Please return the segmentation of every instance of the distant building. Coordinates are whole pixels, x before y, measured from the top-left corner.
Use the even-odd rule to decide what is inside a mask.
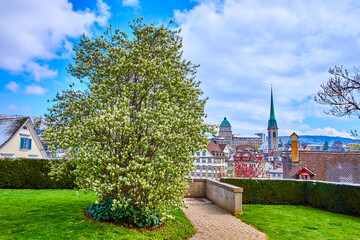
[[[233,137],[232,133],[231,126],[230,122],[224,116],[224,120],[221,122],[219,132],[219,136],[225,139],[226,142],[229,146],[233,147]]]
[[[322,144],[308,144],[305,148],[304,150],[311,151],[320,151],[324,150],[324,145]]]
[[[233,141],[232,139],[233,144],[232,148],[236,148],[241,145],[250,145],[256,147],[256,146],[259,147],[262,145],[262,140],[260,136],[254,135],[240,135],[236,136],[233,136]]]
[[[39,138],[34,129],[34,127],[29,117],[21,117],[19,118],[10,118],[0,119],[0,157],[5,158],[5,157],[14,158],[46,158],[47,156],[43,146],[42,145]]]
[[[266,161],[264,161],[264,156],[251,145],[239,145],[235,151],[231,156],[227,162],[228,170],[228,176],[231,177],[238,175],[240,175],[236,177],[246,177],[261,178],[266,177]],[[236,173],[236,167],[238,167],[238,173]]]
[[[264,133],[256,133],[254,134],[260,137],[262,142],[265,142],[266,140],[266,134]]]
[[[271,99],[270,114],[270,118],[268,122],[268,129],[267,127],[268,133],[268,150],[269,152],[278,150],[278,129],[277,122],[275,118],[274,103],[273,99],[273,95],[272,88],[271,89]]]
[[[218,143],[213,141],[209,141],[207,148],[197,152],[193,154],[195,167],[195,171],[190,173],[190,177],[195,178],[214,178],[212,179],[219,178],[226,170],[226,162],[230,155],[230,147],[226,144]]]
[[[260,147],[262,143],[262,139],[260,136],[256,135],[233,135],[230,122],[225,117],[221,124],[220,125],[219,136],[218,136],[212,139],[217,142],[220,143],[225,143],[229,145],[232,149],[236,149],[239,145],[251,145],[255,147],[256,146]]]
[[[283,177],[283,169],[281,168],[277,169],[270,169],[268,173],[269,178],[274,179],[282,179]]]
[[[299,151],[298,144],[298,137],[294,132],[291,136],[291,152],[287,151],[282,153],[283,167],[283,177],[287,179],[319,180],[324,181],[346,183],[353,183],[360,184],[360,152],[343,152],[321,151]]]
[[[360,151],[360,144],[354,143],[347,144],[348,148],[349,146],[349,151]]]

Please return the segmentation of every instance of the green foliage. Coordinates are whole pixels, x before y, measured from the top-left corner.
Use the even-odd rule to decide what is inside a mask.
[[[306,199],[307,203],[313,206],[326,209],[330,211],[335,212],[350,214],[355,214],[360,215],[360,187],[358,186],[345,185],[325,183],[319,182],[308,182],[306,186]]]
[[[336,184],[308,181],[281,180],[239,179],[225,178],[220,181],[244,188],[243,197],[243,204],[273,204],[296,205],[310,205],[319,208],[325,209],[334,212],[349,214],[355,214],[360,215],[360,193],[360,187],[358,186]]]
[[[327,141],[325,141],[323,149],[324,150],[326,151],[329,150],[329,145]]]
[[[236,186],[242,187],[244,190],[242,197],[244,205],[245,204],[305,204],[305,197],[304,193],[305,189],[305,185],[304,182],[296,181],[267,180],[252,179],[229,178],[221,179],[221,181]]]
[[[182,211],[178,208],[171,213],[175,218],[165,220],[161,228],[155,229],[149,228],[138,231],[113,224],[96,222],[84,215],[84,210],[96,200],[97,196],[92,192],[86,194],[78,193],[74,190],[28,190],[0,189],[0,240],[15,239],[92,239],[90,240],[111,239],[134,240],[157,239],[180,240],[190,238],[196,231]]]
[[[75,187],[74,181],[74,177],[70,173],[72,167],[66,162],[62,164],[63,168],[63,174],[58,176],[51,177],[49,174],[51,171],[51,164],[59,163],[61,160],[32,159],[24,158],[20,158],[18,159],[0,159],[0,188],[40,189],[71,189]]]
[[[359,238],[360,234],[360,218],[339,214],[303,206],[277,205],[244,205],[243,206],[243,214],[236,216],[244,222],[253,226],[259,230],[267,234],[269,240],[287,240],[292,239],[296,240],[311,239],[324,240],[322,239],[341,240],[354,240]]]
[[[83,36],[74,50],[75,54],[74,63],[69,65],[68,71],[85,85],[82,91],[71,88],[58,94],[54,100],[46,120],[49,126],[43,133],[48,145],[54,150],[54,146],[63,149],[72,149],[70,161],[75,167],[76,182],[80,189],[94,191],[99,198],[106,199],[113,196],[113,209],[126,207],[130,200],[136,209],[153,209],[146,212],[149,218],[166,217],[171,210],[183,203],[183,197],[187,189],[188,175],[193,168],[192,153],[206,147],[207,140],[201,131],[212,132],[213,127],[203,122],[206,115],[204,111],[206,99],[201,99],[202,91],[199,87],[200,83],[194,79],[198,66],[182,58],[180,31],[163,26],[146,25],[139,18],[130,25],[133,37],[119,31],[109,29],[104,35],[93,39]],[[55,166],[53,170],[56,174],[62,171],[60,166]]]
[[[158,226],[160,223],[160,219],[159,215],[154,215],[149,208],[146,213],[146,210],[137,207],[133,204],[131,199],[127,205],[120,208],[113,209],[113,203],[114,197],[110,197],[97,203],[92,204],[88,209],[88,213],[96,220],[109,221],[125,223],[130,224],[134,224],[140,227],[151,226]]]

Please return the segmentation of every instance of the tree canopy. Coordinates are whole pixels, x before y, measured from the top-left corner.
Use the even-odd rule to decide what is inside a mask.
[[[328,149],[329,151],[329,145],[327,141],[325,141],[323,148],[323,150],[327,151]]]
[[[157,27],[152,24],[145,24],[141,18],[130,24],[132,35],[109,28],[101,37],[91,38],[83,35],[74,49],[75,54],[74,63],[69,65],[68,72],[82,82],[85,90],[76,89],[73,85],[67,90],[58,93],[53,101],[54,105],[46,116],[49,126],[45,133],[47,143],[54,148],[71,149],[71,161],[76,167],[74,171],[77,185],[82,189],[95,191],[101,201],[110,202],[112,211],[125,209],[131,205],[141,217],[164,218],[176,206],[183,204],[183,197],[188,185],[188,176],[193,167],[192,153],[206,147],[206,139],[202,131],[212,132],[214,127],[204,123],[205,114],[204,109],[206,99],[201,98],[202,92],[195,77],[198,66],[182,58],[182,40],[179,34],[181,30],[173,30],[168,26]],[[54,172],[61,172],[61,166],[54,166]],[[152,225],[144,223],[137,225]]]
[[[360,73],[359,69],[355,68],[354,71],[354,75],[351,76],[348,71],[341,66],[335,66],[334,68],[330,68],[329,72],[332,76],[326,83],[321,85],[322,90],[320,90],[314,98],[315,101],[324,105],[328,105],[332,108],[326,113],[336,116],[355,116],[360,117]]]

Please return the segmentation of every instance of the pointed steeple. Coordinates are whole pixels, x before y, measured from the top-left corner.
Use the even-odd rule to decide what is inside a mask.
[[[274,104],[273,100],[273,96],[272,87],[271,88],[271,99],[270,114],[270,118],[268,122],[268,129],[270,129],[274,128],[278,129],[277,123],[275,117]]]

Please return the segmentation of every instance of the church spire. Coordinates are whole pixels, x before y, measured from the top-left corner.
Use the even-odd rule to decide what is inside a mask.
[[[273,95],[272,86],[271,89],[271,99],[270,114],[270,118],[268,122],[268,129],[270,129],[274,128],[278,129],[277,123],[275,117],[274,104],[273,99]]]

